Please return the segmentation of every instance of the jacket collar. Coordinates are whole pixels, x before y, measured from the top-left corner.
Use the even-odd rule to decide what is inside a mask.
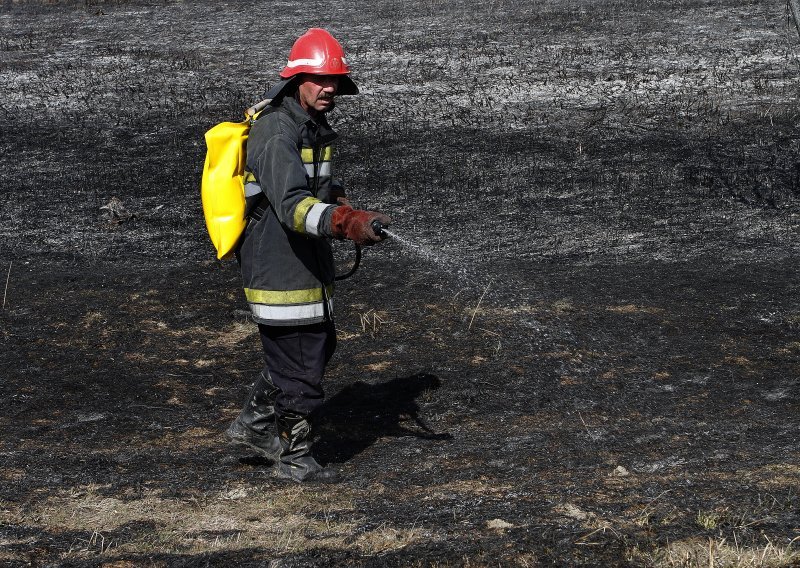
[[[316,119],[312,118],[304,108],[292,97],[284,97],[280,103],[281,107],[288,112],[295,122],[299,125],[305,124],[310,130],[314,131],[319,142],[325,143],[334,139],[338,136],[332,129],[328,123],[324,114],[320,113]]]

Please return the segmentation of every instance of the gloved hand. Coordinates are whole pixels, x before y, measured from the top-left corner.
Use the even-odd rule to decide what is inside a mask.
[[[331,218],[331,231],[334,238],[349,239],[362,246],[367,246],[382,241],[385,237],[376,234],[371,225],[376,219],[383,225],[387,225],[392,221],[389,217],[379,212],[354,209],[347,204],[334,208]]]

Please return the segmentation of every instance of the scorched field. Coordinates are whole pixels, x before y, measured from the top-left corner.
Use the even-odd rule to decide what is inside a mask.
[[[800,231],[800,42],[782,1],[639,0],[234,2],[130,1],[5,2],[0,6],[0,564],[7,566],[616,566],[788,567],[800,565],[800,281],[797,262]],[[317,454],[343,476],[335,485],[300,485],[276,479],[269,462],[226,445],[222,438],[261,363],[257,329],[249,318],[235,262],[217,262],[205,232],[199,194],[205,130],[220,121],[239,119],[276,79],[294,39],[313,26],[325,27],[343,42],[362,95],[342,98],[329,120],[340,133],[336,167],[356,205],[390,213],[397,238],[367,250],[358,274],[336,286],[339,349],[329,369]],[[339,243],[336,252],[343,272],[354,255],[350,244]]]

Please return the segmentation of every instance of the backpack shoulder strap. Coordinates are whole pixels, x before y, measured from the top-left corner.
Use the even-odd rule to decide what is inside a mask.
[[[277,104],[270,104],[273,99],[267,99],[249,108],[245,113],[250,121],[251,126],[260,118],[274,113],[281,112],[292,120],[292,121],[298,128],[297,146],[299,151],[302,147],[302,136],[299,130],[299,124],[297,118],[293,113],[278,102]],[[246,199],[246,208],[245,217],[259,222],[263,215],[270,206],[269,201],[263,191],[247,195],[247,189],[245,189]],[[250,182],[258,183],[252,172],[246,171],[244,179],[245,185]]]
[[[257,103],[245,110],[245,115],[252,120],[257,119],[257,115],[273,102],[271,98],[267,98]]]

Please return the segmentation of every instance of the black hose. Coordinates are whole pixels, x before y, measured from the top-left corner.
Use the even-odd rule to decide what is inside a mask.
[[[356,255],[355,261],[350,271],[343,275],[335,276],[335,280],[337,281],[346,279],[352,276],[357,270],[361,261],[362,251],[361,246],[355,243]],[[376,235],[386,238],[386,234],[384,231],[385,226],[378,220],[374,220],[371,225],[372,229]]]
[[[346,274],[340,275],[335,276],[335,281],[338,281],[346,279],[352,276],[357,270],[359,266],[361,260],[362,254],[361,246],[355,243],[356,256],[355,261],[352,267]]]

